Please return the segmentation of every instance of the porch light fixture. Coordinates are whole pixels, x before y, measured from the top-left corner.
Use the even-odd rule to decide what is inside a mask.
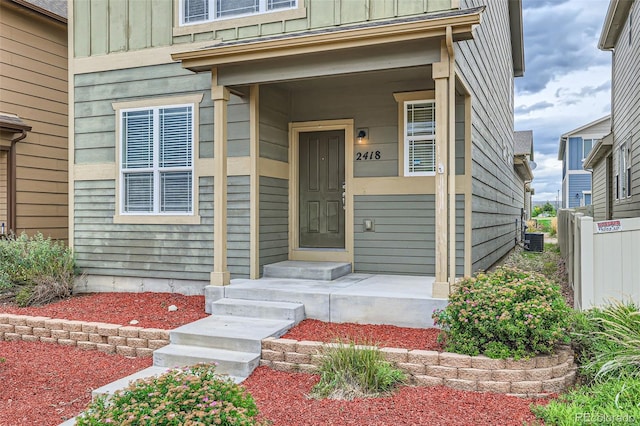
[[[581,198],[581,194],[580,193],[576,193],[575,196],[576,199],[580,199]]]
[[[358,144],[362,144],[366,142],[367,134],[367,130],[366,128],[362,128],[357,130],[357,142]]]

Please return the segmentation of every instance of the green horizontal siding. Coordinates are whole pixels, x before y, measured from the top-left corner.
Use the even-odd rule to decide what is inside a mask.
[[[227,192],[227,265],[232,278],[249,278],[250,269],[250,191],[249,176],[233,176],[228,177]]]
[[[260,253],[259,262],[261,272],[264,265],[286,260],[288,259],[288,180],[261,176],[259,181],[260,187],[259,191],[260,195],[259,206],[259,247]]]
[[[85,273],[92,275],[127,276],[146,278],[165,278],[195,280],[208,280],[213,267],[213,228],[212,205],[213,201],[212,178],[201,178],[199,184],[199,212],[201,216],[201,223],[197,225],[169,225],[113,224],[113,218],[115,211],[115,184],[113,180],[75,181],[74,224],[74,250],[78,267]]]

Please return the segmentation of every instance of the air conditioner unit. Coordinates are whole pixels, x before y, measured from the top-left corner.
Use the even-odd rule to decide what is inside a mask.
[[[544,248],[544,234],[540,233],[525,233],[524,242],[524,246],[525,250],[530,251],[539,252],[543,252]]]

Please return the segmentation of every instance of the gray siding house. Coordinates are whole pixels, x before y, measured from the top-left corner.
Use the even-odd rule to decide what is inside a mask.
[[[609,133],[610,123],[610,116],[606,116],[561,135],[559,143],[558,159],[563,162],[561,208],[571,208],[592,205],[592,197],[591,172],[584,167],[585,161],[592,149],[603,137]]]
[[[638,71],[640,67],[640,7],[638,1],[621,1],[611,0],[606,16],[598,47],[612,52],[612,79],[611,102],[612,110],[610,132],[602,141],[594,147],[594,151],[585,162],[588,167],[593,169],[594,205],[594,220],[636,217],[640,216],[640,75]]]
[[[206,0],[115,1],[72,0],[70,9],[71,129],[70,240],[90,288],[126,291],[149,290],[200,292],[207,285],[227,285],[231,278],[260,278],[264,265],[284,260],[349,262],[355,272],[435,276],[433,296],[447,297],[453,279],[489,267],[515,246],[516,224],[524,204],[523,180],[516,170],[513,129],[513,79],[524,72],[521,1],[465,0],[305,0],[229,2]]]

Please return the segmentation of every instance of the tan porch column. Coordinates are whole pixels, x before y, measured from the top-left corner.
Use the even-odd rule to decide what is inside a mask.
[[[230,284],[230,274],[227,268],[227,106],[230,96],[227,87],[217,85],[217,71],[212,69],[212,99],[214,103],[214,162],[215,166],[214,173],[214,265],[210,280],[211,285],[223,286]]]
[[[432,297],[447,298],[449,294],[448,269],[448,245],[448,220],[449,216],[448,193],[448,173],[455,173],[455,170],[449,171],[448,157],[449,139],[449,104],[450,100],[449,93],[450,63],[446,46],[443,41],[441,57],[441,62],[432,64],[432,76],[435,82],[436,118],[436,165],[435,188],[435,277],[432,290]]]

